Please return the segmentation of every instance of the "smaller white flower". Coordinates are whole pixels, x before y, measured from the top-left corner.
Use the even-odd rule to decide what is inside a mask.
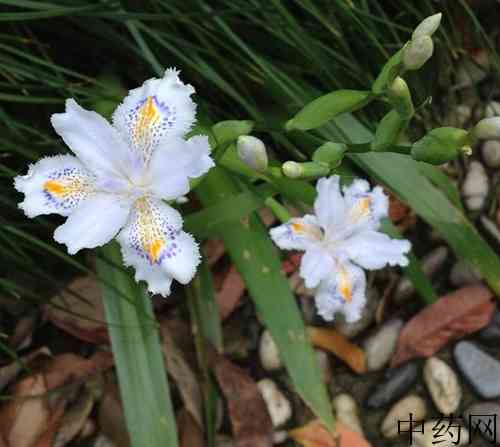
[[[66,100],[66,112],[52,115],[51,121],[56,131],[75,155],[46,157],[31,165],[27,175],[15,177],[15,188],[26,196],[19,206],[29,218],[52,213],[68,217],[65,223],[57,228],[54,234],[55,240],[66,245],[70,254],[74,254],[81,249],[101,246],[116,238],[120,243],[125,264],[134,267],[136,280],[146,280],[150,292],[168,296],[173,279],[185,285],[193,278],[200,258],[198,246],[191,235],[182,231],[182,216],[164,201],[181,200],[190,190],[189,180],[205,174],[214,164],[210,156],[210,147],[206,136],[185,137],[194,123],[196,106],[191,97],[195,88],[180,81],[177,70],[167,69],[162,79],[150,79],[140,87],[132,90],[114,112],[111,124],[95,112],[83,109],[72,99]]]
[[[306,215],[302,218],[293,218],[288,222],[270,230],[273,241],[282,249],[305,251],[300,267],[300,274],[308,288],[316,288],[315,300],[318,312],[325,320],[333,320],[335,313],[339,312],[344,314],[348,322],[354,322],[360,318],[362,309],[366,301],[366,280],[363,268],[368,270],[379,269],[387,265],[408,265],[408,258],[404,255],[409,252],[411,245],[407,240],[392,239],[384,233],[379,232],[380,220],[388,215],[388,199],[381,187],[375,187],[371,192],[368,182],[358,179],[341,191],[338,176],[320,179],[317,184],[318,195],[314,204],[314,215]]]

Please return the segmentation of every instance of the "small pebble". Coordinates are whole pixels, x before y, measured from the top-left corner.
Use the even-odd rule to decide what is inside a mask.
[[[375,314],[379,301],[379,294],[377,288],[371,287],[367,294],[367,302],[361,312],[361,316],[358,321],[351,323],[346,322],[344,314],[338,314],[335,318],[335,329],[348,338],[354,338],[371,325],[375,318]]]
[[[459,104],[450,112],[446,118],[446,126],[457,127],[462,128],[471,119],[472,115],[472,110],[470,106],[466,104]]]
[[[482,148],[482,153],[483,159],[486,165],[491,168],[496,168],[500,167],[500,141],[494,140],[488,140],[483,143]]]
[[[462,396],[462,391],[457,376],[447,363],[436,357],[430,357],[425,363],[423,371],[424,380],[435,405],[442,415],[449,415],[455,413],[459,406]]]
[[[382,369],[390,360],[395,351],[398,338],[404,323],[402,319],[393,319],[383,325],[371,336],[364,342],[364,347],[366,358],[366,364],[369,371],[374,371]]]
[[[397,368],[388,370],[384,376],[384,382],[377,384],[371,391],[365,403],[366,407],[371,408],[381,408],[396,401],[406,393],[415,383],[418,377],[418,367],[416,362],[409,362]]]
[[[344,424],[352,430],[364,436],[364,435],[359,415],[358,407],[356,401],[349,395],[345,393],[340,394],[333,399],[333,408],[335,412],[338,421]]]
[[[500,311],[497,310],[494,315],[490,323],[477,334],[481,342],[488,345],[497,346],[500,342]]]
[[[481,279],[479,274],[475,268],[469,265],[466,261],[461,259],[456,262],[453,266],[450,273],[450,281],[452,285],[458,288],[467,285],[472,284],[477,282]]]
[[[288,435],[287,431],[283,430],[281,430],[273,433],[273,444],[280,444],[284,442],[288,439]]]
[[[480,349],[473,343],[466,341],[462,341],[457,343],[454,349],[454,357],[460,371],[467,380],[478,395],[483,398],[490,399],[500,397],[500,362],[496,359]]]
[[[115,445],[109,438],[102,434],[101,434],[94,440],[93,447],[115,447]]]
[[[257,384],[263,398],[266,403],[273,425],[276,428],[286,423],[290,418],[292,414],[292,408],[290,402],[278,388],[276,384],[270,379],[262,379]]]
[[[488,176],[482,164],[476,161],[472,161],[462,186],[462,192],[467,208],[471,211],[478,211],[483,208],[488,194],[489,188]]]
[[[450,421],[444,420],[431,420],[424,423],[423,426],[418,426],[413,429],[412,439],[413,441],[411,445],[418,447],[456,446],[467,445],[469,440],[468,430],[464,426],[460,426],[458,420],[453,422],[448,428]]]
[[[259,354],[260,360],[262,365],[265,370],[270,371],[281,369],[283,365],[280,357],[278,348],[273,339],[269,331],[265,330],[262,334],[260,338],[259,347]]]
[[[430,278],[434,276],[441,268],[444,264],[448,257],[449,251],[446,246],[438,246],[423,257],[421,261],[422,269],[425,275]],[[399,304],[411,298],[415,291],[413,284],[408,278],[402,277],[395,289],[394,296],[394,303]]]
[[[496,440],[495,439],[495,425],[498,431],[498,426],[500,419],[500,404],[493,402],[480,402],[472,405],[465,411],[463,417],[465,422],[468,426],[474,440],[479,433],[491,443],[495,440],[497,445],[500,445],[500,437],[497,432]]]
[[[420,396],[414,395],[409,395],[393,405],[383,420],[381,427],[381,431],[384,437],[389,438],[397,437],[402,432],[407,432],[410,428],[409,420],[411,415],[413,421],[420,421],[424,420],[427,413],[427,409],[425,401]]]
[[[463,58],[457,65],[456,72],[456,88],[464,88],[471,87],[485,79],[487,75],[487,73],[484,69],[480,67],[474,62],[468,58]]]

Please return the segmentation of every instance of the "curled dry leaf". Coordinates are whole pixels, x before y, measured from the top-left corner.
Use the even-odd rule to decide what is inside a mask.
[[[416,224],[417,219],[415,213],[404,203],[399,200],[395,195],[390,192],[386,190],[389,195],[389,219],[395,224],[399,231],[404,232]]]
[[[28,366],[30,362],[39,356],[50,356],[50,352],[47,347],[43,347],[36,350],[1,368],[0,369],[0,391],[14,379],[20,372],[23,368],[23,365]]]
[[[62,330],[84,341],[97,344],[108,343],[109,339],[106,326],[103,307],[101,299],[101,289],[97,280],[92,277],[88,276],[79,278],[73,281],[62,291],[52,299],[50,304],[45,307],[45,318],[52,322],[56,326]]]
[[[226,273],[222,282],[222,285],[216,294],[216,299],[219,310],[219,313],[221,320],[225,320],[240,304],[241,299],[243,296],[246,288],[243,280],[241,276],[234,266],[233,264]]]
[[[463,288],[442,297],[434,303],[426,307],[409,321],[403,328],[399,337],[396,352],[392,360],[391,366],[394,367],[416,357],[430,357],[450,341],[457,339],[481,329],[489,323],[495,310],[495,305],[492,301],[493,294],[487,287],[477,285]]]
[[[345,336],[333,329],[326,328],[308,327],[308,331],[311,342],[314,346],[330,352],[334,354],[343,361],[354,371],[359,374],[367,372],[365,354],[362,349],[348,340]]]
[[[266,405],[256,384],[246,372],[222,356],[218,354],[212,349],[209,356],[209,365],[214,370],[217,381],[227,401],[232,428],[236,447],[271,447],[273,443],[273,426]]]
[[[324,427],[319,420],[314,420],[302,427],[289,431],[288,435],[298,443],[305,447],[371,447],[370,443],[358,433],[351,430],[346,426],[340,422],[336,421],[335,432],[333,434]]]

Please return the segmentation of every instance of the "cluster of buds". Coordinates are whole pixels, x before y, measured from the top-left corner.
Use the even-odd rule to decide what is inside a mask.
[[[439,27],[442,15],[443,14],[439,13],[426,18],[422,21],[413,32],[411,40],[407,44],[404,49],[403,56],[403,65],[406,70],[417,70],[421,68],[433,54],[434,46],[432,36]]]

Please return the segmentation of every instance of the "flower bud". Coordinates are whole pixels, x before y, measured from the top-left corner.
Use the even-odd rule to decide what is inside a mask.
[[[258,138],[248,135],[238,136],[237,143],[237,151],[240,159],[249,167],[259,172],[264,171],[268,165],[268,159],[266,149],[264,143]]]
[[[484,139],[500,139],[500,116],[495,116],[497,117],[486,118],[480,121],[476,125],[473,129],[472,133],[475,138]]]
[[[407,84],[404,79],[398,76],[394,80],[388,88],[387,92],[389,99],[396,110],[403,119],[409,119],[413,116],[414,112],[414,108],[412,100],[411,93]]]
[[[412,35],[412,40],[416,39],[422,36],[426,36],[431,37],[439,26],[442,18],[442,13],[438,13],[424,19],[415,29]]]
[[[435,128],[422,138],[413,144],[411,155],[415,160],[437,165],[447,162],[456,158],[462,154],[470,154],[469,134],[466,130],[450,127]]]
[[[329,174],[330,168],[327,164],[315,162],[311,162],[299,163],[292,161],[286,161],[282,166],[282,170],[285,176],[291,178],[318,177],[325,176]]]
[[[332,168],[338,167],[342,161],[344,155],[347,150],[347,146],[343,143],[339,143],[327,142],[318,148],[313,154],[312,159],[314,162],[326,164]]]
[[[434,45],[431,37],[424,35],[411,40],[408,45],[405,49],[403,56],[403,64],[405,69],[410,70],[419,70],[432,55],[434,49]]]

